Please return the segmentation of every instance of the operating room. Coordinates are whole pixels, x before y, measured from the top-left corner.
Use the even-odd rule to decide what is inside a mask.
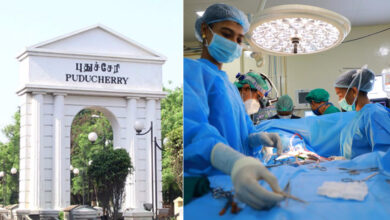
[[[385,219],[390,216],[390,15],[390,0],[346,0],[342,1],[332,0],[315,1],[305,0],[219,0],[184,0],[184,205],[184,219],[369,219],[374,218]]]

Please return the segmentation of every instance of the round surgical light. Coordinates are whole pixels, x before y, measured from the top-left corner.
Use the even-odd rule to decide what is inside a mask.
[[[331,11],[317,7],[305,5],[282,5],[263,10],[259,16],[252,22],[247,36],[252,49],[261,51],[268,54],[281,56],[300,54],[311,54],[327,50],[340,44],[349,33],[351,28],[349,20],[343,16]]]

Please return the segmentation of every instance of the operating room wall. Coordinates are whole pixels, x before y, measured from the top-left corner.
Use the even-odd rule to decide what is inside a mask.
[[[284,62],[283,58],[271,56],[264,54],[264,63],[260,68],[256,66],[255,60],[244,54],[244,72],[251,70],[264,73],[270,77],[277,87],[281,94],[288,93],[296,103],[296,90],[301,89],[306,89],[325,88],[330,94],[330,101],[338,108],[337,99],[334,89],[333,84],[338,75],[351,68],[359,68],[365,64],[379,76],[383,68],[390,66],[390,30],[384,32],[355,41],[341,44],[335,48],[321,53],[309,55],[289,56],[285,58],[287,62]],[[351,31],[345,40],[355,39],[384,29],[390,27],[390,23],[386,25],[364,26],[352,27]],[[223,69],[227,72],[230,80],[234,82],[236,73],[241,72],[240,59],[238,59],[233,62],[223,65]],[[296,109],[294,114],[303,116],[305,111],[310,109]],[[191,58],[199,58],[199,54],[185,57]],[[284,69],[286,72],[286,78],[284,74]],[[184,43],[186,45],[192,43]]]
[[[338,99],[335,93],[333,85],[336,78],[342,73],[348,70],[347,68],[360,67],[368,63],[368,68],[374,71],[377,75],[381,74],[382,69],[390,65],[390,30],[355,41],[344,43],[328,51],[312,55],[291,56],[287,57],[287,92],[295,101],[295,90],[300,89],[306,89],[325,88],[330,94],[330,101],[339,107],[337,103]],[[386,25],[368,26],[352,27],[351,32],[344,41],[355,39],[390,27],[390,23]]]

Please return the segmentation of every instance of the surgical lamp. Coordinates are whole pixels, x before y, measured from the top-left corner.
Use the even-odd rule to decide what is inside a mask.
[[[349,20],[343,16],[329,10],[313,6],[292,4],[293,5],[282,5],[269,8],[262,11],[256,16],[251,23],[250,29],[246,36],[253,50],[263,52],[272,55],[282,56],[302,54],[311,54],[321,52],[337,46],[343,41],[350,31],[351,27]]]

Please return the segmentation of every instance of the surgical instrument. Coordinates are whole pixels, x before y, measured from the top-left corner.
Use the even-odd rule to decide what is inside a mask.
[[[361,180],[355,180],[351,178],[344,178],[340,180],[343,182],[364,182],[373,177],[377,175],[378,174],[380,173],[378,172],[376,172],[372,174]]]
[[[219,213],[220,216],[224,215],[229,208],[230,205],[231,207],[231,213],[233,214],[237,214],[237,213],[242,210],[238,207],[238,205],[234,200],[234,196],[232,192],[233,191],[224,191],[221,187],[217,187],[217,188],[212,189],[212,194],[213,198],[219,199],[220,198],[225,198],[228,200],[225,204],[223,208]]]
[[[284,189],[283,188],[283,192],[288,193],[286,194],[291,194],[290,180],[286,185]],[[285,198],[286,202],[286,208],[288,205],[288,198]]]
[[[370,172],[374,172],[379,170],[379,168],[377,167],[368,168],[364,169],[354,169],[344,168],[340,167],[339,170],[347,171],[350,175],[360,175],[358,174],[365,172],[363,173]]]
[[[321,171],[327,171],[327,168],[319,165],[319,163],[315,163],[317,164],[314,164],[310,166],[309,165],[309,169],[319,169]]]
[[[285,187],[283,192],[276,192],[281,195],[287,199],[289,198],[299,202],[304,203],[306,204],[307,202],[301,199],[290,194],[291,189],[290,182],[290,180]],[[286,204],[287,206],[287,201]]]

